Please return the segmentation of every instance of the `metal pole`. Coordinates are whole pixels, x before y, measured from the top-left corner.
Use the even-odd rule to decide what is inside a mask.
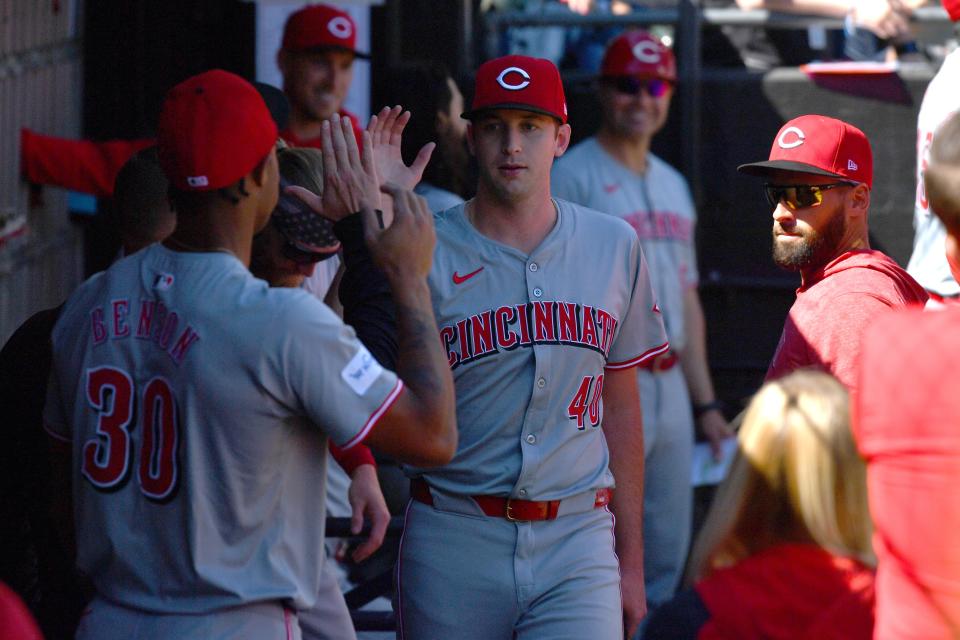
[[[700,178],[700,165],[701,85],[702,71],[701,48],[701,34],[702,18],[698,0],[679,0],[679,17],[677,27],[677,38],[679,46],[679,70],[682,95],[681,108],[683,169],[693,192],[694,201],[699,207],[702,188]]]

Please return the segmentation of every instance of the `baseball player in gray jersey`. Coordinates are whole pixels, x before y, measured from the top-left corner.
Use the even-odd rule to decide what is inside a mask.
[[[635,229],[650,268],[651,277],[663,314],[671,350],[638,369],[645,442],[644,523],[646,596],[652,608],[672,597],[681,576],[689,544],[692,513],[692,492],[690,480],[694,414],[717,454],[723,438],[733,435],[717,403],[707,364],[704,317],[697,289],[698,275],[694,237],[696,214],[685,179],[674,169],[649,151],[652,138],[665,125],[677,69],[672,52],[653,36],[634,29],[618,36],[608,46],[602,64],[599,95],[602,115],[601,131],[571,149],[554,167],[551,181],[554,195],[622,218]]]
[[[637,236],[623,221],[550,197],[550,165],[565,151],[571,135],[559,72],[548,60],[509,55],[486,63],[478,69],[468,137],[480,174],[476,199],[437,214],[438,245],[429,281],[443,346],[455,380],[460,445],[452,462],[438,469],[408,468],[413,479],[398,567],[398,637],[490,640],[520,638],[618,639],[635,629],[644,613],[642,525],[643,431],[634,368],[669,349]]]
[[[294,610],[312,606],[323,561],[324,485],[327,436],[346,450],[363,440],[406,462],[431,465],[448,462],[456,447],[452,380],[436,335],[426,280],[434,238],[426,203],[409,192],[393,190],[397,214],[392,228],[378,233],[368,224],[370,250],[387,275],[397,301],[400,345],[398,376],[381,368],[349,329],[327,307],[302,290],[270,288],[247,271],[253,234],[264,227],[277,201],[276,129],[262,100],[250,84],[224,71],[209,71],[175,86],[164,101],[158,128],[161,163],[171,182],[178,216],[177,230],[165,241],[122,260],[85,283],[70,297],[53,332],[54,361],[44,418],[52,435],[68,443],[71,451],[79,565],[96,586],[96,595],[77,632],[81,639],[225,638],[299,638]],[[342,178],[323,194],[324,213],[335,219],[361,209],[369,222],[380,199],[368,133],[362,162],[347,120],[339,129],[325,124],[324,165]]]

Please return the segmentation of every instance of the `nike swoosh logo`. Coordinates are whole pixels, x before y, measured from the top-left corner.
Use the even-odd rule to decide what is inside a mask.
[[[482,265],[481,267],[470,273],[461,276],[455,271],[452,276],[453,284],[459,285],[465,282],[482,271],[484,268]]]
[[[618,190],[620,186],[619,182],[607,185],[603,185],[603,189],[606,193],[611,194]]]

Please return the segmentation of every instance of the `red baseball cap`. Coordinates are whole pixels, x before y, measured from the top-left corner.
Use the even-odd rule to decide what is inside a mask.
[[[540,113],[556,118],[565,124],[567,120],[567,109],[563,86],[558,69],[550,60],[519,55],[509,55],[483,63],[477,71],[474,97],[471,109],[460,116],[466,119],[473,119],[483,111],[494,109],[515,109]]]
[[[356,51],[356,25],[350,14],[333,6],[321,4],[307,6],[291,14],[286,21],[282,43],[282,48],[289,51],[297,52],[330,48],[348,51],[361,58],[367,59],[370,55]]]
[[[601,66],[601,76],[609,77],[624,76],[633,76],[643,78],[657,78],[676,83],[677,76],[676,63],[672,50],[655,37],[643,30],[629,30],[621,34],[611,41],[606,50]]]
[[[955,22],[960,21],[960,0],[943,0],[942,5],[947,12],[951,20]]]
[[[829,176],[872,186],[873,170],[872,152],[868,139],[861,130],[843,121],[820,115],[804,115],[789,121],[779,131],[772,145],[768,161],[740,165],[737,170],[748,175],[765,177],[778,170]]]
[[[158,142],[160,163],[173,187],[186,191],[209,191],[233,184],[248,173],[267,155],[277,140],[277,127],[260,94],[252,85],[237,75],[221,70],[211,70],[192,77],[172,88],[165,97],[158,122]]]

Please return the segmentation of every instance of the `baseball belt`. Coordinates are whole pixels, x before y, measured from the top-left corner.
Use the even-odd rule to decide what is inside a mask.
[[[679,359],[677,355],[671,351],[660,354],[640,365],[641,369],[649,371],[653,373],[665,372],[671,369],[677,364]]]
[[[417,501],[438,508],[449,507],[451,511],[473,514],[476,509],[456,509],[458,503],[462,504],[464,500],[469,501],[487,516],[503,518],[513,521],[537,521],[552,520],[558,517],[562,505],[566,514],[606,507],[612,499],[613,489],[608,487],[599,489],[587,495],[586,501],[577,496],[562,500],[534,501],[487,495],[459,496],[444,493],[443,505],[436,505],[430,486],[423,480],[418,478],[411,480],[411,498]],[[592,497],[592,505],[588,498]]]

